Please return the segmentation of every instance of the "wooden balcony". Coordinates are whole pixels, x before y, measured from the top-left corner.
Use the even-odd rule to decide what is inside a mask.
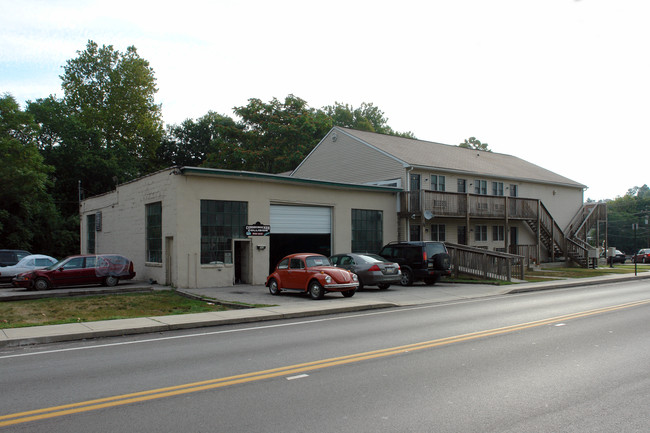
[[[535,199],[501,196],[493,196],[459,193],[421,190],[419,191],[408,191],[400,193],[400,216],[414,215],[419,216],[429,213],[433,216],[438,217],[464,218],[468,217],[473,219],[477,218],[533,220],[538,218],[539,210],[539,200]]]

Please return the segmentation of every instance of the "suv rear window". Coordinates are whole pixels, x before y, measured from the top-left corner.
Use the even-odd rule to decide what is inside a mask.
[[[445,253],[447,252],[445,247],[443,243],[426,243],[426,250],[427,256],[428,258],[432,258],[437,254],[441,253]]]

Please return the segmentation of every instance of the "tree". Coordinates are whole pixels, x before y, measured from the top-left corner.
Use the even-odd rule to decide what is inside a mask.
[[[181,125],[169,125],[167,133],[159,149],[159,159],[169,166],[200,166],[209,159],[209,164],[223,168],[231,168],[229,157],[232,153],[232,149],[237,146],[237,138],[241,133],[244,127],[236,123],[232,118],[211,111],[196,121],[187,118]]]
[[[235,107],[234,112],[240,117],[243,128],[236,136],[239,145],[232,146],[228,158],[231,168],[272,173],[278,173],[294,169],[323,137],[332,126],[331,118],[322,111],[310,108],[304,100],[290,94],[283,101],[273,98],[268,104],[256,98],[250,99],[246,106]],[[211,157],[210,166],[216,162]]]
[[[40,130],[30,114],[22,111],[13,97],[9,95],[5,95],[0,98],[0,155],[2,162],[0,166],[0,177],[2,184],[0,191],[0,202],[3,206],[0,210],[0,243],[3,247],[24,249],[57,255],[60,251],[57,244],[65,241],[66,236],[61,230],[63,222],[47,190],[50,182],[49,178],[52,168],[44,163],[44,159],[39,152],[36,138]]]
[[[629,189],[624,196],[608,201],[607,205],[608,217],[608,242],[610,246],[614,246],[619,249],[629,254],[636,252],[637,248],[643,248],[648,246],[650,242],[650,226],[648,223],[650,219],[650,189],[646,184],[641,187],[636,186]],[[637,244],[634,243],[635,236],[633,224],[638,224],[638,228],[636,231]]]
[[[113,156],[120,162],[121,172],[113,174],[121,181],[128,180],[159,168],[156,156],[164,132],[162,124],[160,106],[155,104],[154,97],[157,91],[154,73],[148,62],[139,56],[135,47],[130,46],[125,53],[115,50],[112,45],[99,47],[94,41],[88,41],[85,51],[78,51],[78,57],[67,61],[61,79],[64,92],[64,102],[70,111],[87,130],[97,130],[101,147],[112,151]]]
[[[383,111],[371,103],[362,103],[360,107],[356,108],[347,104],[335,102],[334,105],[323,107],[323,111],[332,118],[333,125],[359,130],[391,135],[402,136],[408,138],[416,138],[411,131],[403,133],[394,131],[387,123],[388,119],[384,115]]]
[[[464,142],[459,144],[458,146],[460,147],[490,152],[492,151],[488,148],[488,143],[483,143],[479,140],[474,137],[470,137],[469,139],[465,139]]]

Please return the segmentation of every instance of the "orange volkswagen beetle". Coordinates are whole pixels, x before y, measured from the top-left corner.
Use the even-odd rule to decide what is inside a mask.
[[[274,271],[267,278],[266,285],[272,295],[278,295],[285,290],[290,290],[308,293],[312,299],[322,299],[326,292],[340,292],[346,297],[354,296],[359,284],[357,275],[347,270],[333,266],[327,257],[319,254],[307,253],[300,253],[286,256],[279,262]]]

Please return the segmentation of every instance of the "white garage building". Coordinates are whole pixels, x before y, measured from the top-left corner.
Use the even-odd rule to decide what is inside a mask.
[[[228,286],[239,283],[263,284],[270,269],[286,254],[297,252],[315,252],[327,255],[352,251],[378,251],[383,244],[397,239],[397,215],[395,211],[399,188],[311,180],[270,174],[190,167],[166,169],[118,186],[111,192],[81,201],[81,252],[86,253],[119,253],[133,259],[138,279],[152,280],[179,288]]]

